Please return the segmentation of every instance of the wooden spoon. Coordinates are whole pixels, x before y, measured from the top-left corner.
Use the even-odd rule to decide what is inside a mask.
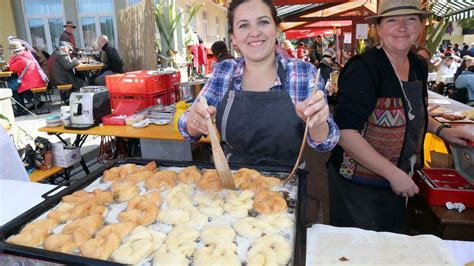
[[[299,153],[295,164],[291,172],[287,178],[285,179],[283,183],[287,183],[288,181],[292,179],[298,169],[306,144],[308,131],[309,129],[309,121],[310,117],[307,117],[304,134]],[[315,94],[318,90],[317,86],[319,82],[320,74],[320,69],[318,69],[314,86],[315,86],[314,93],[312,94]]]
[[[220,178],[221,184],[223,188],[235,190],[235,186],[231,172],[228,163],[221,146],[219,140],[217,136],[217,130],[214,124],[212,122],[210,117],[206,121],[208,131],[211,142],[214,165]],[[199,96],[199,101],[207,110],[208,106],[207,101],[203,96]]]

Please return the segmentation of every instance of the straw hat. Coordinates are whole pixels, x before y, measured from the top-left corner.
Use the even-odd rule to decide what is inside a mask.
[[[72,21],[67,21],[65,25],[62,26],[65,27],[69,26],[74,28],[75,30],[76,27]]]
[[[19,41],[10,41],[9,44],[9,49],[15,52],[22,50],[24,50],[25,49]]]
[[[373,24],[377,24],[377,20],[383,17],[396,16],[402,15],[419,14],[422,19],[426,18],[433,14],[432,12],[423,11],[421,8],[421,0],[380,0],[378,6],[378,10],[377,15],[366,18],[366,21]]]

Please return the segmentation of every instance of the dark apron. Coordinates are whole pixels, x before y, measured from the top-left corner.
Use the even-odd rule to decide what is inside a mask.
[[[398,162],[399,168],[403,170],[411,176],[413,175],[414,171],[421,168],[422,164],[421,160],[422,156],[421,154],[424,136],[426,120],[426,107],[424,103],[425,99],[423,99],[423,82],[417,80],[413,81],[403,82],[403,89],[407,98],[402,97],[404,104],[404,108],[407,120],[405,137],[402,151]]]
[[[223,99],[217,109],[216,120],[224,151],[229,161],[233,163],[252,164],[275,166],[293,166],[296,160],[304,133],[304,122],[297,116],[293,102],[286,88],[286,73],[281,63],[278,66],[278,75],[282,85],[273,87],[268,92],[258,92],[238,90],[234,90],[234,82],[232,82]]]

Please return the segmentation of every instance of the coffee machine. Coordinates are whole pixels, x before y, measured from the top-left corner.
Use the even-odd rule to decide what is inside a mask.
[[[71,125],[64,126],[68,129],[87,129],[96,126],[101,122],[101,117],[111,114],[110,97],[109,92],[105,86],[88,86],[80,88],[80,92],[73,92],[70,96],[70,103]]]

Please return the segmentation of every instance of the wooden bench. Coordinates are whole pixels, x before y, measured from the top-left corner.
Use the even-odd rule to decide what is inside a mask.
[[[37,169],[32,172],[29,177],[31,182],[39,182],[54,176],[55,175],[62,171],[63,169],[62,167],[54,166],[51,169],[47,170],[41,170]]]
[[[37,100],[41,101],[41,96],[42,94],[45,98],[45,101],[50,102],[51,102],[51,98],[49,94],[47,92],[47,86],[43,87],[33,88],[30,90],[33,92],[34,96]],[[42,112],[40,113],[38,112],[38,108],[39,108],[37,103],[36,101],[34,102],[35,112],[37,114],[41,114],[50,113],[50,109],[48,107],[47,111]],[[39,95],[39,97],[36,97],[36,95]]]

